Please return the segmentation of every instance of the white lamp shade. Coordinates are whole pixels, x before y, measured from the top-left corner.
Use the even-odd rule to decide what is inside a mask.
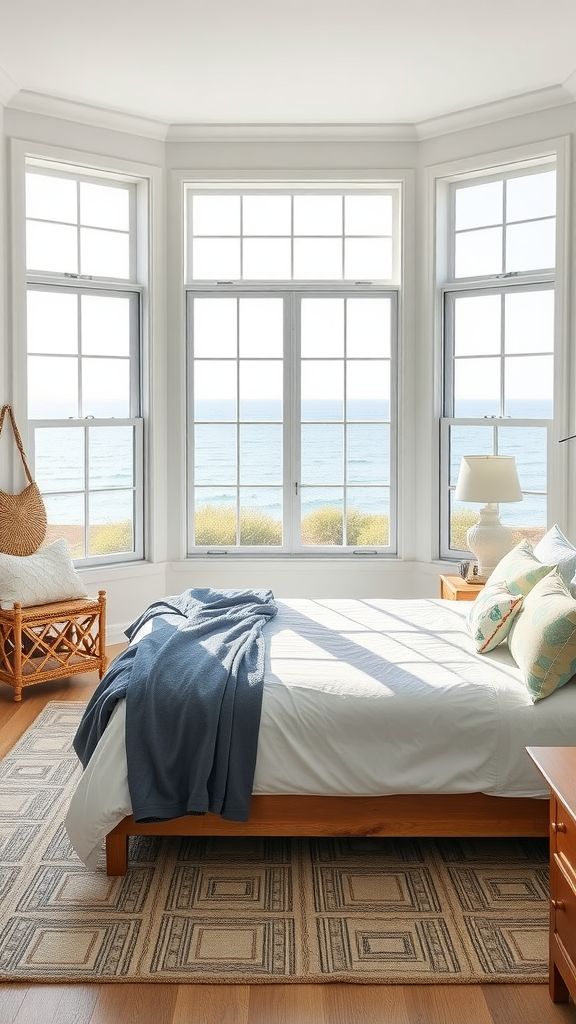
[[[521,501],[523,497],[519,481],[515,460],[513,456],[462,456],[458,479],[454,495],[456,500],[483,503],[493,503]]]

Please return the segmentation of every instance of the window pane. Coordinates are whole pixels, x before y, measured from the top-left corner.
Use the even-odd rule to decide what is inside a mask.
[[[455,274],[456,278],[490,275],[502,273],[502,228],[490,228],[477,231],[472,231],[457,235],[455,241]]]
[[[339,488],[320,488],[302,487],[301,492],[301,542],[303,546],[318,546],[334,545],[341,546],[343,542],[343,491]]]
[[[499,353],[501,349],[501,297],[497,295],[486,295],[457,298],[454,304],[454,317],[455,321],[454,348],[455,356],[462,356],[495,353]]]
[[[317,238],[305,239],[295,238],[294,243],[294,278],[304,280],[341,280],[343,272],[342,261],[342,239],[321,239]]]
[[[237,353],[237,300],[233,298],[217,298],[211,299],[195,298],[193,305],[193,324],[194,356],[199,357],[235,357]]]
[[[262,488],[257,487],[252,489],[240,488],[240,544],[249,546],[266,545],[273,545],[277,546],[282,544],[282,492],[280,488]]]
[[[499,454],[514,456],[516,464],[521,487],[523,491],[547,492],[547,431],[543,428],[534,427],[524,428],[505,427],[498,429],[498,446]],[[518,508],[519,513],[524,512],[523,508]]]
[[[77,224],[77,186],[75,180],[28,172],[26,176],[26,217]]]
[[[507,228],[506,233],[506,272],[512,272],[551,268],[555,267],[555,219],[514,225]]]
[[[384,545],[388,543],[389,531],[389,488],[349,488],[347,492],[347,506],[346,519],[347,529],[346,544],[356,546],[365,546]]]
[[[194,492],[195,498],[195,544],[205,546],[227,546],[236,544],[236,493],[234,489],[212,488],[200,488],[196,487]]]
[[[268,356],[282,357],[283,351],[283,326],[284,304],[281,298],[259,298],[255,299],[241,298],[239,305],[239,324],[240,330],[239,345],[240,355],[244,357],[257,357]]]
[[[387,280],[392,277],[392,239],[369,238],[361,239],[346,238],[345,243],[345,268],[344,275],[346,279],[368,279]]]
[[[193,277],[197,279],[217,280],[240,279],[240,239],[194,239],[192,252],[193,270]]]
[[[388,424],[382,423],[370,423],[366,424],[349,424],[346,429],[347,443],[346,462],[347,483],[352,484],[377,483],[390,484],[390,428]]]
[[[477,504],[471,505],[458,501],[454,498],[454,492],[450,492],[450,512],[449,535],[450,537],[449,544],[452,549],[468,551],[467,541],[466,537],[468,529],[478,521],[478,515],[479,507]],[[470,559],[473,557],[470,551]]]
[[[196,424],[194,431],[194,446],[195,450],[194,465],[194,480],[197,485],[236,485],[237,478],[236,425],[229,424]]]
[[[84,358],[82,362],[82,416],[117,417],[130,417],[130,367],[128,359]]]
[[[318,299],[305,299],[301,302],[301,354],[303,358],[310,357],[331,357],[344,355],[344,300],[336,298]]]
[[[500,360],[495,358],[477,359],[472,358],[456,360],[454,371],[454,415],[460,417],[474,417],[500,414],[500,375],[501,365]]]
[[[199,420],[236,420],[237,385],[237,363],[230,360],[222,361],[196,360],[194,367],[194,419]]]
[[[103,228],[109,228],[124,231],[129,231],[129,203],[130,195],[128,189],[81,182],[80,187],[80,224]]]
[[[308,360],[302,363],[301,374],[301,416],[302,420],[334,421],[343,419],[344,378],[344,361],[326,360],[320,361]]]
[[[344,198],[345,210],[345,234],[350,235],[392,235],[392,196],[364,195],[349,195]]]
[[[89,450],[89,487],[93,489],[106,488],[133,487],[134,481],[134,432],[132,426],[120,426],[118,427],[90,427],[88,432]],[[111,502],[115,501],[116,495],[111,495]]]
[[[550,290],[511,294],[505,296],[505,349],[506,353],[537,352],[552,352],[554,345],[554,291]]]
[[[83,295],[81,299],[82,333],[82,350],[85,355],[109,355],[130,356],[130,299],[122,297]]]
[[[291,235],[291,197],[287,195],[283,196],[243,196],[243,235]]]
[[[370,356],[390,356],[390,342],[391,324],[390,309],[391,305],[389,299],[359,299],[347,300],[347,356],[365,357]]]
[[[503,185],[501,181],[456,188],[455,193],[455,227],[457,231],[490,225],[501,224],[503,220]]]
[[[490,455],[495,454],[495,435],[492,427],[455,425],[451,425],[450,430],[450,486],[456,487],[462,457],[468,455]]]
[[[134,495],[132,491],[111,491],[100,493],[90,493],[89,498],[89,555],[93,556],[117,553],[126,553],[134,550]]]
[[[240,420],[258,420],[271,419],[280,420],[282,416],[283,380],[283,369],[281,361],[252,360],[248,361],[242,360],[239,367],[240,383]]]
[[[294,235],[341,235],[343,230],[343,213],[342,196],[314,195],[294,197]]]
[[[508,180],[506,188],[506,218],[508,222],[518,220],[525,220],[543,217],[555,216],[556,210],[556,171],[550,171],[542,173],[513,178]]]
[[[42,353],[67,354],[78,353],[78,299],[76,295],[30,289],[27,294],[27,342],[28,352]]]
[[[194,235],[240,235],[240,196],[200,196],[192,196],[192,227]]]
[[[28,414],[30,419],[78,417],[79,413],[78,392],[78,359],[58,356],[53,357],[31,356],[28,359]]]
[[[85,522],[84,499],[83,494],[63,494],[61,495],[44,495],[44,502],[47,514],[48,526],[45,543],[50,543],[63,537],[66,539],[71,557],[75,559],[85,557]]]
[[[513,530],[513,542],[517,543],[524,538],[535,546],[547,530],[547,501],[545,495],[525,495],[522,502],[504,504],[499,507],[501,522]]]
[[[42,492],[74,490],[84,488],[84,428],[39,428],[35,430],[35,479]]]
[[[347,417],[367,420],[388,418],[389,410],[390,386],[390,363],[386,360],[348,360],[347,365]]]
[[[240,483],[245,484],[282,484],[282,426],[269,424],[242,424],[240,428]]]
[[[344,429],[342,425],[332,424],[303,424],[301,430],[301,484],[333,484],[342,485],[344,481]]]
[[[128,279],[130,275],[129,250],[129,234],[82,227],[80,231],[81,241],[81,273],[94,276]]]
[[[543,356],[509,357],[504,360],[505,388],[505,414],[521,418],[552,418],[553,384],[553,356]]]
[[[252,238],[243,240],[243,279],[254,279],[265,280],[278,279],[287,280],[291,278],[291,246],[290,239],[280,239],[276,238],[256,239]]]
[[[28,270],[33,270],[66,273],[78,273],[77,238],[77,228],[63,225],[29,221],[26,228],[26,264]]]

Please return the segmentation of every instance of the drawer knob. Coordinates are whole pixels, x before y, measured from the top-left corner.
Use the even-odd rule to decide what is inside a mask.
[[[561,911],[565,909],[565,904],[563,900],[558,900],[552,899],[551,902],[552,907],[556,910]]]
[[[552,822],[551,827],[553,832],[560,833],[566,833],[566,824],[562,822]]]

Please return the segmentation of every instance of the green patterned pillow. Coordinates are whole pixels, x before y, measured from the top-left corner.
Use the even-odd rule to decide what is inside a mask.
[[[521,594],[512,594],[506,585],[497,583],[485,587],[471,604],[467,616],[467,622],[470,633],[474,641],[477,652],[482,653],[491,650],[504,640],[510,630],[515,616],[520,610],[523,599]]]
[[[570,680],[576,673],[576,601],[570,594],[558,572],[551,572],[534,586],[523,602],[521,610],[513,622],[508,639],[508,643],[512,656],[523,673],[527,688],[534,702],[543,699]]]
[[[533,553],[531,545],[524,539],[501,559],[486,582],[487,586],[496,583],[504,583],[513,594],[520,594],[525,596],[531,591],[535,584],[551,571],[556,566],[541,563]]]

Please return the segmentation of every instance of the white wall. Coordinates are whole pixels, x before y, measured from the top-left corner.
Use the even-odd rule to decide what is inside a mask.
[[[352,134],[349,138],[290,138],[287,131],[270,140],[240,138],[186,137],[186,129],[168,130],[168,141],[67,119],[8,108],[4,110],[4,136],[36,144],[56,146],[107,158],[149,164],[164,170],[163,183],[155,199],[155,273],[153,285],[154,330],[149,355],[153,369],[150,399],[150,415],[155,428],[152,473],[151,562],[83,572],[91,593],[102,587],[108,591],[110,639],[151,601],[190,586],[241,587],[270,586],[278,596],[435,596],[438,592],[438,573],[449,567],[436,560],[437,540],[437,458],[434,336],[431,325],[432,298],[432,253],[429,167],[563,136],[576,140],[576,102],[552,109],[501,120],[418,141],[414,132],[395,141],[385,131],[381,140]],[[405,381],[400,423],[402,504],[407,510],[400,525],[401,558],[392,560],[335,559],[207,557],[184,560],[181,503],[184,463],[183,323],[181,285],[179,183],[182,171],[193,177],[237,180],[243,177],[386,177],[398,170],[406,175],[406,278],[402,346]],[[568,302],[566,329],[572,353],[569,369],[570,398],[562,428],[576,432],[575,335],[573,306]],[[10,366],[11,326],[0,321],[0,399],[11,397]],[[575,447],[567,466],[569,504],[562,525],[576,540]],[[0,248],[0,301],[12,288],[10,267]],[[2,181],[7,177],[8,159],[4,151],[0,168],[0,237],[6,236],[2,228]],[[569,212],[570,256],[575,247],[575,201]],[[572,259],[569,294],[573,294],[575,279]]]

